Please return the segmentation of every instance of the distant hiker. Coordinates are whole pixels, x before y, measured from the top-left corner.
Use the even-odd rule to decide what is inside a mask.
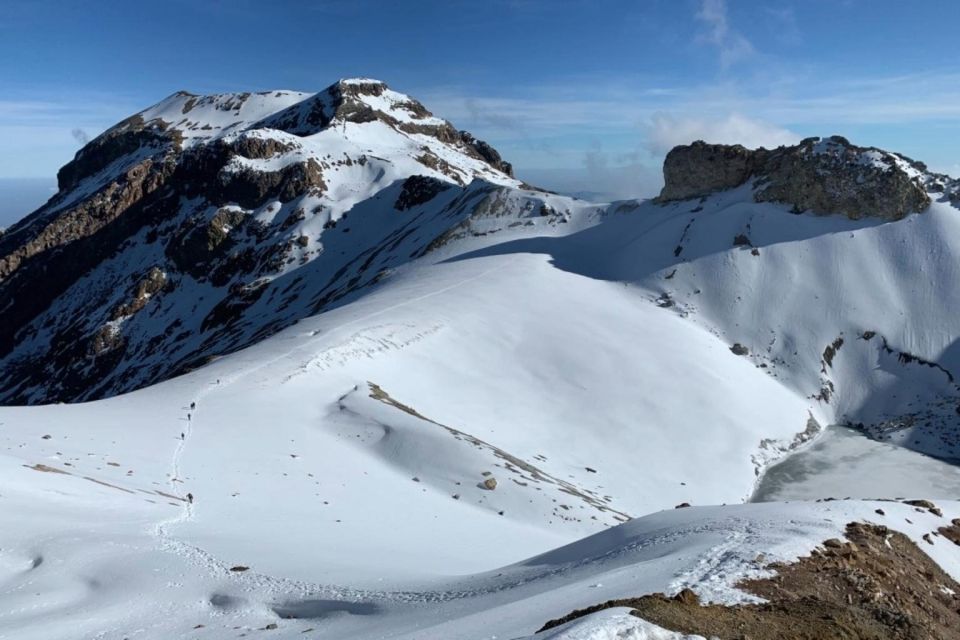
[[[188,493],[187,496],[188,503],[192,504],[193,502],[193,497],[192,493]]]
[[[181,432],[181,440],[185,440],[185,433],[183,432]]]
[[[191,419],[191,414],[189,413],[188,412],[187,417],[188,421],[192,420]]]
[[[196,404],[195,402],[191,402],[190,407],[191,410],[195,409]]]

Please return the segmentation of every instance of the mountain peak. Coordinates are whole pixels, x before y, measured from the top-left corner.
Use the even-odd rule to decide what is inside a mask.
[[[69,397],[98,376],[123,375],[119,364],[133,353],[135,339],[119,326],[131,327],[148,299],[195,295],[195,289],[209,292],[191,331],[208,342],[201,348],[187,339],[164,338],[171,361],[140,371],[142,382],[195,366],[197,357],[213,348],[232,349],[254,340],[239,325],[267,332],[321,308],[351,290],[377,281],[378,271],[419,254],[449,225],[455,225],[469,210],[462,207],[409,240],[381,253],[379,262],[366,258],[353,265],[354,253],[377,250],[376,242],[422,214],[428,202],[444,203],[463,191],[481,198],[500,187],[519,187],[509,166],[491,146],[433,114],[418,101],[370,78],[343,79],[316,93],[276,91],[197,95],[182,90],[115,125],[83,147],[58,173],[59,193],[46,205],[0,236],[0,298],[11,302],[1,310],[0,357],[6,374],[31,378],[30,353],[60,350],[57,367],[65,374],[49,397]],[[296,314],[276,305],[268,311],[249,311],[263,294],[281,295],[268,284],[296,272],[296,290],[305,297]],[[105,288],[91,288],[84,275],[94,273]],[[175,325],[170,309],[150,309]],[[70,313],[50,315],[58,304]],[[429,214],[440,216],[441,207],[435,203]],[[83,316],[80,325],[66,320]]]
[[[335,84],[341,87],[348,87],[353,88],[361,93],[366,92],[372,93],[378,95],[389,88],[386,83],[380,80],[366,77],[355,77],[351,78],[342,78]]]

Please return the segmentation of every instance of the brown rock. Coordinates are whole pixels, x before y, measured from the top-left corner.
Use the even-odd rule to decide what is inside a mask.
[[[910,213],[924,210],[931,202],[923,185],[902,167],[907,164],[920,171],[920,163],[873,148],[856,146],[838,135],[826,140],[809,138],[797,145],[770,150],[762,149],[750,150],[738,145],[711,145],[700,141],[676,147],[667,154],[664,164],[665,185],[657,201],[662,202],[690,199],[737,187],[754,179],[754,201],[788,203],[797,212],[808,210],[820,214],[842,214],[854,219],[871,216],[895,221]]]

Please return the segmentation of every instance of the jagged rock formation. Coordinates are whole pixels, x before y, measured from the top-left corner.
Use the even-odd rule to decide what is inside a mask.
[[[956,195],[956,186],[948,177],[928,172],[926,166],[901,155],[870,147],[858,147],[838,135],[826,139],[808,138],[796,146],[750,150],[740,146],[708,144],[701,141],[675,148],[667,155],[664,166],[665,185],[657,201],[666,202],[701,197],[752,182],[754,201],[790,204],[796,212],[809,211],[820,214],[842,214],[854,219],[869,217],[897,220],[912,212],[923,211],[930,203],[929,191]]]
[[[491,146],[435,116],[419,102],[372,79],[343,80],[316,94],[280,91],[199,96],[182,91],[114,126],[84,147],[58,174],[59,192],[43,207],[0,236],[0,402],[25,403],[87,399],[136,388],[188,370],[220,354],[243,347],[382,279],[390,269],[424,252],[434,239],[469,216],[493,189],[520,186],[510,167]],[[442,214],[450,223],[429,222]]]

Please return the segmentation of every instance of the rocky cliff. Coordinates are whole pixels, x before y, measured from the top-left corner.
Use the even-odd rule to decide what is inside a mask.
[[[826,139],[808,138],[797,145],[769,150],[763,148],[751,150],[741,146],[708,144],[701,141],[675,148],[667,155],[664,165],[665,185],[657,201],[667,202],[700,197],[749,184],[756,202],[776,202],[791,205],[796,212],[809,211],[820,214],[842,214],[854,219],[871,216],[894,221],[910,213],[925,210],[933,197],[957,198],[957,183],[946,176],[929,172],[925,165],[901,155],[870,147],[859,147],[838,135]]]

